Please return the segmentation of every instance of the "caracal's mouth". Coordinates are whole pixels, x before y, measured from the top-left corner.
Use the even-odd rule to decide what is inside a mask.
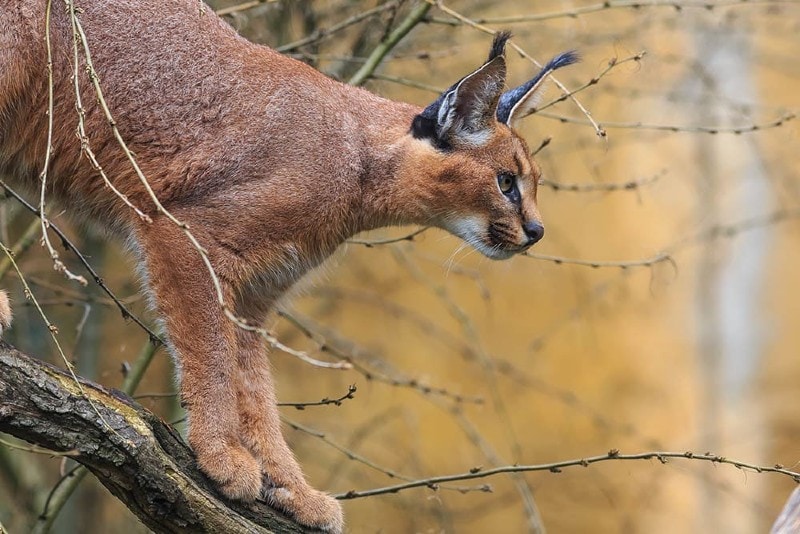
[[[521,244],[511,241],[515,236],[509,227],[505,225],[491,224],[487,228],[485,222],[476,216],[457,220],[446,226],[449,231],[462,239],[486,257],[495,260],[505,260],[528,250],[535,243],[532,241]]]

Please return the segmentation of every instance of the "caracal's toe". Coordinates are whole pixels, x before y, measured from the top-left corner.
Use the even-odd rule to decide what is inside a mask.
[[[339,502],[328,494],[316,490],[308,486],[300,489],[293,489],[271,485],[266,475],[262,496],[270,505],[290,515],[300,524],[332,534],[342,534],[344,527],[344,517],[342,508]]]
[[[241,446],[229,446],[225,447],[216,447],[212,450],[195,449],[198,465],[203,472],[216,483],[221,492],[228,498],[247,502],[254,502],[262,494],[262,480],[261,465],[248,450]]]

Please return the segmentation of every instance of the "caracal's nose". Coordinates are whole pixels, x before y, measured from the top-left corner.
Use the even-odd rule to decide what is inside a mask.
[[[542,224],[538,221],[529,221],[523,224],[523,229],[525,233],[528,238],[528,245],[532,245],[541,240],[544,235],[544,228]]]

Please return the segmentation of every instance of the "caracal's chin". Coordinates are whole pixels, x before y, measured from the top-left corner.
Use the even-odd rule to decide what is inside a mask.
[[[494,260],[507,260],[517,255],[526,251],[530,247],[506,247],[499,245],[489,245],[481,241],[472,241],[471,239],[470,243],[475,249],[488,258]]]

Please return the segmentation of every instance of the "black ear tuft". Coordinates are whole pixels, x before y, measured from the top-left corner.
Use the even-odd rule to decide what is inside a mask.
[[[504,55],[505,51],[506,42],[510,39],[512,35],[510,31],[504,30],[496,33],[491,47],[489,56],[487,61],[490,61],[496,57]]]
[[[500,97],[497,108],[496,117],[499,122],[509,125],[528,115],[534,110],[540,93],[547,75],[558,69],[580,61],[580,57],[576,51],[568,51],[553,58],[530,80],[520,86],[506,92]]]

